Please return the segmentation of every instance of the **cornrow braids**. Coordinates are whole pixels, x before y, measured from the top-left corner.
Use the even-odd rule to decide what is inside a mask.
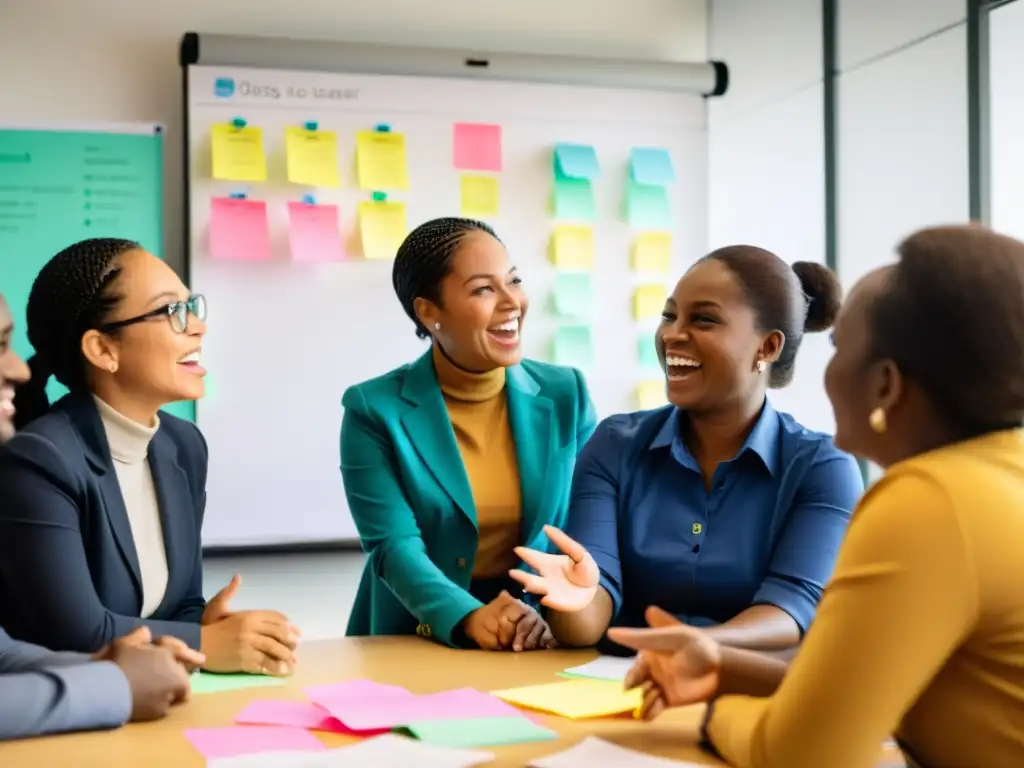
[[[425,222],[409,233],[398,250],[394,263],[392,277],[394,290],[404,310],[416,327],[416,335],[424,340],[431,335],[417,317],[414,308],[414,299],[423,298],[440,305],[440,286],[442,281],[450,272],[452,259],[465,236],[474,231],[482,231],[499,240],[492,227],[483,222],[466,218],[444,217]]]
[[[51,375],[72,392],[86,388],[85,371],[80,350],[80,340],[83,333],[102,324],[122,298],[113,289],[121,270],[116,260],[127,252],[142,248],[139,244],[129,240],[110,238],[95,238],[81,241],[59,252],[42,269],[32,285],[26,312],[28,338],[35,352],[28,362],[32,373],[31,380],[18,389],[16,416],[19,428],[44,413],[50,407],[45,388]]]

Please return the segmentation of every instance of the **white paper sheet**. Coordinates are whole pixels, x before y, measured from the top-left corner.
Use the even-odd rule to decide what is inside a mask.
[[[598,766],[602,768],[703,768],[697,764],[648,755],[616,745],[595,737],[588,737],[567,750],[530,761],[529,768],[594,768]]]
[[[570,675],[609,680],[622,681],[634,663],[636,658],[626,658],[610,656],[599,656],[598,658],[584,664],[566,669],[565,673]]]

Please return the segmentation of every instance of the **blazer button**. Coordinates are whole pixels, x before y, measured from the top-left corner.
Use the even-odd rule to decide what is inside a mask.
[[[455,563],[457,568],[465,568],[467,563],[466,559],[461,557],[456,559]]]
[[[417,636],[423,636],[423,626],[422,624],[418,624],[415,631]]]
[[[430,625],[423,625],[423,637],[430,638],[432,635],[432,633]]]

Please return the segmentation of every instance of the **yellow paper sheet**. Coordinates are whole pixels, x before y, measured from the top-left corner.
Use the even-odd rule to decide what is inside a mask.
[[[261,128],[250,126],[237,127],[230,123],[213,125],[211,136],[212,172],[213,178],[221,180],[257,182],[267,180],[266,156],[264,152]]]
[[[385,260],[394,258],[407,233],[406,204],[399,202],[374,202],[360,202],[358,211],[361,240],[364,259]]]
[[[662,284],[639,285],[634,292],[633,303],[633,313],[634,319],[639,320],[658,317],[663,313],[668,289]]]
[[[657,379],[640,383],[636,388],[635,392],[638,408],[641,410],[648,410],[657,408],[667,403],[666,392],[666,384],[664,379]]]
[[[473,218],[481,218],[497,216],[499,212],[499,202],[500,194],[499,181],[498,177],[477,175],[463,175],[460,182],[461,188],[461,211],[463,216]]]
[[[551,239],[549,258],[553,265],[560,269],[575,270],[589,270],[593,268],[594,258],[594,237],[592,228],[583,226],[565,225],[556,228]]]
[[[407,166],[405,138],[403,134],[381,131],[359,131],[357,135],[356,158],[358,184],[362,189],[375,190],[409,189],[409,182]]]
[[[639,235],[633,244],[631,264],[633,271],[663,274],[669,274],[671,265],[671,234],[666,232],[651,232]]]
[[[337,140],[337,135],[334,131],[308,130],[302,127],[291,126],[286,128],[286,151],[288,180],[292,183],[316,187],[339,187],[340,181]]]
[[[556,714],[572,719],[583,719],[615,715],[627,712],[636,712],[642,703],[642,689],[624,690],[621,681],[582,679],[572,679],[559,682],[495,691],[491,694],[517,706]]]

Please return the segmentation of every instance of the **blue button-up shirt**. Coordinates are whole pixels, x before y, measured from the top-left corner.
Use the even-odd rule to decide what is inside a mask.
[[[805,429],[789,415],[778,412],[766,401],[752,432],[734,458],[717,466],[708,492],[697,463],[680,436],[682,414],[674,407],[613,416],[602,422],[577,459],[566,532],[586,547],[601,569],[601,584],[614,603],[613,626],[645,626],[644,610],[655,604],[696,627],[723,623],[754,604],[774,604],[792,616],[804,633],[811,623],[855,504],[863,491],[863,479],[853,458],[835,448],[830,436]]]

